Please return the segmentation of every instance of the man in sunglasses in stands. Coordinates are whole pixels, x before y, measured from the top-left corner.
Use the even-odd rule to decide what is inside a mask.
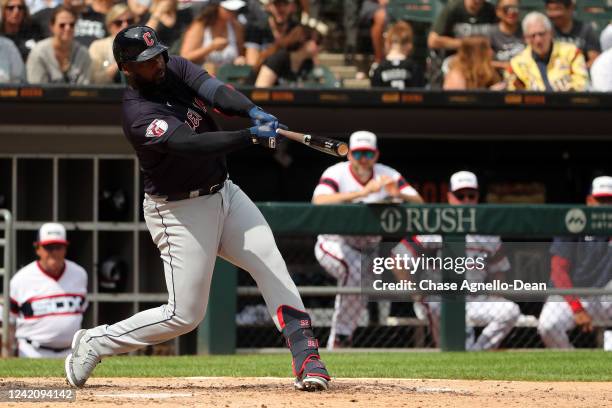
[[[33,358],[63,358],[70,353],[73,334],[81,328],[82,318],[87,306],[86,296],[88,273],[75,262],[65,259],[68,243],[64,226],[57,223],[46,223],[41,226],[34,246],[38,259],[21,268],[10,280],[10,311],[11,320],[16,320],[16,334],[19,356]]]
[[[377,162],[380,155],[377,145],[376,135],[368,131],[357,131],[350,136],[348,161],[338,163],[325,170],[313,194],[312,202],[316,204],[369,203],[388,201],[419,203],[423,203],[421,196],[404,178],[398,171]],[[381,236],[359,236],[319,235],[315,248],[315,256],[323,268],[338,281],[339,287],[360,287],[360,280],[362,256],[372,257],[376,256],[376,247],[381,240]],[[329,350],[340,347],[348,347],[352,345],[353,333],[366,309],[364,300],[358,295],[336,295],[331,331],[327,346]]]

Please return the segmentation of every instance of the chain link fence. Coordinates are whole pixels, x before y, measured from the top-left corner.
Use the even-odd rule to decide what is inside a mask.
[[[322,348],[380,348],[427,349],[439,347],[439,332],[440,304],[429,298],[417,298],[408,296],[400,301],[383,300],[367,302],[367,297],[358,293],[359,282],[350,281],[342,270],[351,268],[350,263],[359,265],[360,261],[346,256],[342,263],[336,259],[333,245],[328,245],[322,256],[320,249],[315,256],[315,247],[321,245],[316,236],[277,235],[277,243],[292,276],[302,295],[306,307],[311,315]],[[612,326],[612,288],[602,296],[581,296],[581,303],[592,320],[592,331],[574,325],[575,316],[566,300],[560,296],[547,298],[540,293],[537,297],[485,298],[481,296],[469,296],[466,300],[466,349],[471,350],[506,348],[538,348],[551,347],[602,348],[604,343],[604,331]],[[263,301],[256,288],[255,283],[245,271],[239,271],[239,293],[236,318],[237,330],[237,348],[254,349],[284,346],[280,335],[274,326]],[[506,254],[511,266],[504,277],[509,281],[523,276],[547,283],[550,273],[550,259],[540,251],[530,250],[528,245],[523,245]],[[336,295],[343,286],[354,289],[351,294]],[[551,240],[543,240],[539,247],[547,248]],[[339,271],[333,271],[333,261],[338,264]],[[343,330],[352,334],[343,336]]]

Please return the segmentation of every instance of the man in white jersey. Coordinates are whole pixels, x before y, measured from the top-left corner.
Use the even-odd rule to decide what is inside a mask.
[[[402,201],[414,203],[423,203],[423,199],[398,171],[377,162],[380,154],[377,145],[376,135],[368,131],[357,131],[350,136],[348,161],[338,163],[325,170],[313,194],[312,203],[317,204],[370,203],[388,201]],[[363,255],[373,258],[377,244],[381,241],[381,236],[357,236],[319,235],[315,248],[315,256],[323,268],[331,275],[337,279],[340,287],[360,287],[361,259]],[[330,336],[326,348],[345,347],[352,345],[352,336],[365,309],[365,303],[359,295],[337,295]]]
[[[65,259],[68,243],[64,226],[57,223],[45,223],[39,230],[38,239],[34,244],[38,259],[19,270],[10,280],[10,311],[16,322],[16,337],[18,345],[18,353],[19,357],[42,358],[59,358],[67,356],[70,352],[72,339],[76,331],[80,329],[84,312],[87,306],[86,298],[87,290],[87,273],[82,267],[69,260]]]
[[[497,296],[476,295],[466,297],[466,326],[467,330],[466,349],[475,351],[497,348],[512,329],[520,316],[520,309],[517,304]],[[495,280],[505,281],[505,275],[510,269],[510,262],[503,252],[501,238],[497,236],[467,234],[465,238],[465,257],[486,260],[483,268],[466,269],[463,277],[471,283],[479,283]],[[468,171],[460,171],[451,175],[449,192],[447,196],[450,205],[477,205],[479,201],[479,187],[476,175]],[[426,256],[431,257],[441,256],[444,238],[440,235],[416,235],[402,240],[392,251],[392,256],[398,255],[412,257]],[[435,343],[439,346],[440,296],[428,296],[423,299],[417,298],[414,304],[415,315],[422,320],[427,320]],[[426,279],[436,282],[442,282],[442,270],[423,270],[417,276],[418,280]],[[410,280],[415,278],[406,270],[394,270],[397,280]],[[475,340],[473,326],[484,326],[482,333]]]

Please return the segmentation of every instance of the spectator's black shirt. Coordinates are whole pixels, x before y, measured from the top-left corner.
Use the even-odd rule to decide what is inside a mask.
[[[207,105],[211,102],[201,100],[196,93],[203,82],[210,79],[210,75],[200,68],[180,57],[172,56],[167,65],[166,77],[163,83],[150,89],[144,90],[127,89],[123,96],[123,128],[125,134],[137,153],[144,176],[144,188],[146,193],[154,195],[166,195],[172,193],[182,193],[208,187],[224,181],[227,176],[226,158],[223,154],[205,158],[198,156],[180,155],[169,152],[166,142],[179,132],[192,132],[201,133],[219,130],[217,126],[209,114]]]
[[[263,64],[276,73],[277,77],[277,82],[275,85],[284,86],[282,85],[291,86],[305,80],[312,71],[314,67],[314,62],[310,59],[306,59],[302,64],[297,72],[291,71],[291,65],[290,54],[286,49],[282,49],[277,52],[266,59]]]
[[[500,30],[499,25],[494,26],[489,34],[492,49],[495,53],[494,59],[497,61],[509,61],[525,48],[522,32],[520,28],[513,34],[508,35]]]
[[[432,30],[439,35],[460,38],[481,35],[486,37],[493,27],[492,24],[496,22],[495,8],[492,4],[486,1],[476,15],[469,14],[464,5],[464,0],[450,0],[435,20]]]
[[[31,50],[34,46],[36,42],[44,38],[41,33],[37,25],[24,25],[17,33],[13,34],[5,33],[0,33],[8,38],[12,40],[18,49],[24,62],[27,61],[27,58]]]
[[[160,20],[156,31],[158,38],[161,43],[178,52],[175,48],[178,47],[178,41],[180,41],[183,34],[191,23],[193,19],[193,12],[189,9],[177,10],[176,20],[173,27],[166,27]],[[152,15],[148,11],[141,19],[141,24],[146,24]]]
[[[105,14],[99,13],[95,11],[89,5],[79,17],[75,29],[75,39],[87,48],[88,48],[93,41],[104,38],[108,35],[105,24]]]
[[[398,60],[392,60],[384,59],[375,70],[371,79],[371,85],[374,87],[390,87],[398,89],[404,89],[414,87],[423,87],[425,83],[423,74],[419,66],[410,59]]]
[[[561,41],[571,43],[573,44],[582,51],[586,58],[588,58],[587,53],[589,51],[594,51],[601,52],[599,40],[591,25],[585,23],[577,20],[573,20],[572,29],[567,33],[562,32],[555,27],[555,38]]]
[[[269,23],[267,13],[264,18],[260,18],[250,19],[246,25],[245,34],[245,47],[250,48],[254,48],[261,51],[267,48],[275,43],[275,38],[270,26]],[[285,34],[297,25],[297,23],[294,19],[290,19],[287,24]]]

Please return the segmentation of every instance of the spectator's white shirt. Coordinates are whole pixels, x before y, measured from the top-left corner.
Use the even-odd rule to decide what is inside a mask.
[[[74,333],[81,328],[83,313],[87,307],[86,297],[87,291],[87,273],[80,265],[66,259],[63,273],[57,278],[52,277],[42,270],[37,260],[20,269],[12,278],[10,284],[10,292],[11,312],[16,318],[16,339],[28,339],[45,346],[57,348],[65,348],[70,346]]]
[[[594,62],[591,68],[592,89],[596,91],[607,92],[612,92],[612,49],[609,49],[602,53]]]

